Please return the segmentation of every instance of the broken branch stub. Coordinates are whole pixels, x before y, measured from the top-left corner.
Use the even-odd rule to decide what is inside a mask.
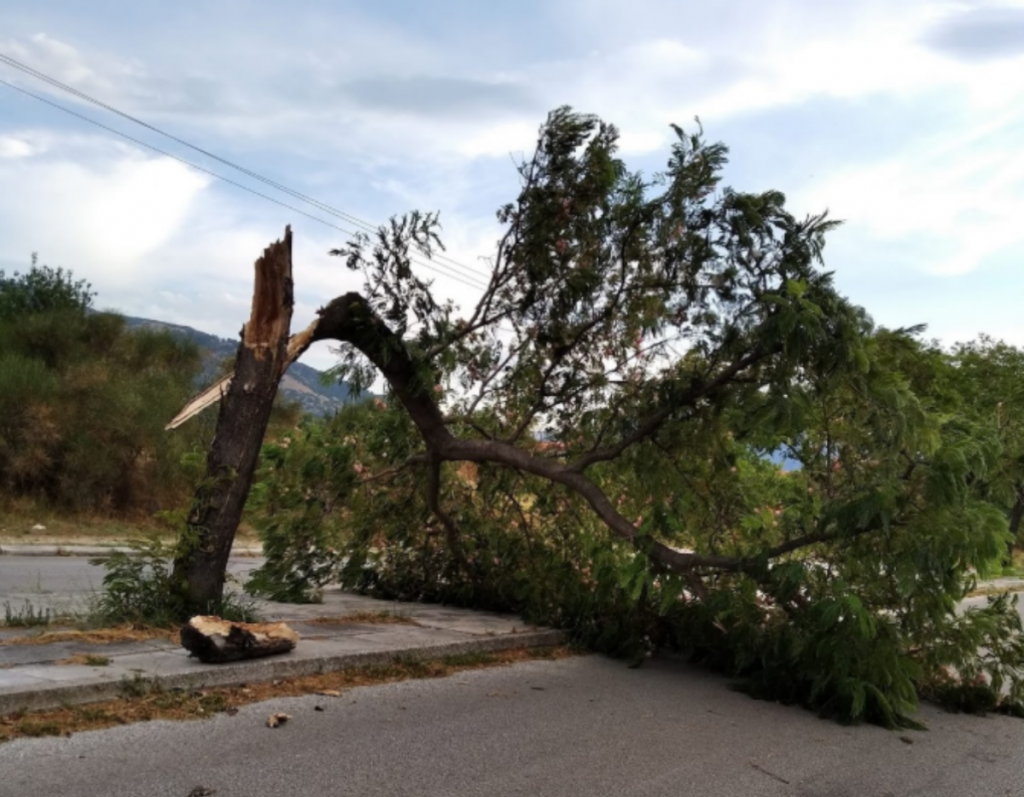
[[[207,455],[206,472],[195,493],[179,552],[175,559],[172,580],[189,608],[196,613],[215,611],[222,597],[227,560],[249,490],[281,376],[289,358],[288,341],[293,306],[292,237],[290,226],[282,239],[269,245],[255,264],[254,290],[250,317],[243,329],[232,375],[223,378],[189,404],[170,425],[174,426],[219,400],[220,406],[214,437]]]

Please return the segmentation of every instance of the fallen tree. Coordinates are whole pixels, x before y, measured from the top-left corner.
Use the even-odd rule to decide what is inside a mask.
[[[1006,523],[971,487],[994,459],[984,429],[960,424],[922,404],[912,385],[921,373],[912,334],[876,331],[866,314],[839,295],[820,263],[826,235],[836,225],[824,215],[794,218],[780,192],[740,193],[718,186],[727,150],[679,129],[666,172],[646,180],[615,158],[617,130],[597,119],[560,108],[543,125],[535,154],[520,166],[520,197],[498,212],[503,228],[484,293],[470,313],[461,317],[413,272],[413,257],[433,256],[439,245],[436,216],[415,213],[333,252],[366,276],[365,290],[335,298],[287,347],[289,361],[320,339],[342,343],[337,374],[364,388],[379,374],[418,434],[419,445],[398,444],[391,429],[383,469],[357,481],[414,471],[453,560],[468,581],[481,578],[480,556],[460,550],[468,538],[456,515],[478,526],[485,521],[445,504],[446,462],[465,462],[532,480],[533,506],[524,506],[514,489],[504,493],[526,527],[539,512],[570,513],[584,507],[607,531],[607,549],[629,549],[605,575],[620,601],[678,624],[663,637],[689,635],[691,648],[755,679],[760,694],[808,703],[825,713],[900,725],[922,691],[950,668],[963,685],[982,672],[996,695],[1007,683],[1014,699],[1024,697],[1024,652],[1018,616],[1008,601],[962,617],[953,611],[974,577],[1006,548]],[[807,470],[789,484],[760,475],[770,506],[744,507],[751,484],[735,473],[739,446],[757,469],[755,453],[788,450]],[[343,453],[357,445],[339,440],[337,462],[365,468]],[[492,532],[512,536],[519,520]],[[791,507],[778,506],[779,494],[790,495]],[[341,493],[320,503],[345,503]],[[999,652],[980,659],[980,647]]]

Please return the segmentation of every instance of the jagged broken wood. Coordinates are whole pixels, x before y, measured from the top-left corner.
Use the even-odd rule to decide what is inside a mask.
[[[196,489],[172,575],[172,583],[192,612],[199,614],[214,612],[222,599],[227,561],[250,486],[280,380],[289,360],[289,335],[293,304],[292,259],[292,233],[287,227],[283,239],[268,246],[256,263],[251,315],[243,329],[233,371],[188,405],[172,423],[172,427],[217,401],[221,404],[214,436],[207,457],[205,476]]]
[[[215,616],[195,616],[180,630],[181,645],[203,663],[222,663],[262,657],[289,652],[294,649],[300,636],[285,623],[244,623],[227,621]]]

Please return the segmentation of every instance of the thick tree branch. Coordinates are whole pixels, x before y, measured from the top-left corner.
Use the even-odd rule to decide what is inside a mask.
[[[464,461],[504,465],[560,484],[582,497],[613,534],[635,546],[659,566],[684,573],[704,569],[732,572],[753,572],[758,562],[780,556],[808,546],[840,539],[844,535],[823,533],[808,535],[772,548],[758,557],[742,558],[679,551],[638,532],[635,526],[619,513],[601,489],[582,472],[589,464],[614,459],[632,445],[650,436],[681,406],[692,406],[696,401],[718,389],[773,353],[772,349],[757,347],[719,372],[716,377],[693,386],[679,402],[663,409],[635,431],[613,446],[591,453],[569,465],[533,454],[507,442],[496,440],[466,440],[453,437],[435,400],[435,392],[424,364],[414,361],[402,339],[379,318],[359,294],[350,293],[336,299],[320,310],[312,334],[305,335],[302,350],[314,341],[332,339],[353,345],[379,369],[425,439],[431,464],[430,506],[450,534],[454,524],[442,511],[438,514],[439,463],[443,461]]]

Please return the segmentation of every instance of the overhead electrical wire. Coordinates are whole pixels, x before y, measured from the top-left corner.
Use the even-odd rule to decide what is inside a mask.
[[[377,228],[372,224],[306,195],[178,137],[104,102],[14,59],[6,54],[0,53],[0,62],[19,70],[96,106],[106,110],[226,165],[277,189],[370,232],[375,232]],[[432,259],[445,261],[453,267],[470,273],[469,276],[480,276],[485,273],[480,269],[464,265],[444,255],[437,254]]]
[[[316,207],[322,211],[362,228],[360,232],[377,230],[371,224],[329,206],[205,150],[106,104],[12,59],[0,52],[0,62],[9,65],[104,109],[108,110],[183,145]],[[209,175],[348,235],[356,235],[357,232],[335,224],[159,148],[0,78],[0,84],[164,156]],[[434,255],[429,262],[413,258],[413,262],[448,278],[483,291],[487,285],[481,283],[483,274],[446,257]]]

